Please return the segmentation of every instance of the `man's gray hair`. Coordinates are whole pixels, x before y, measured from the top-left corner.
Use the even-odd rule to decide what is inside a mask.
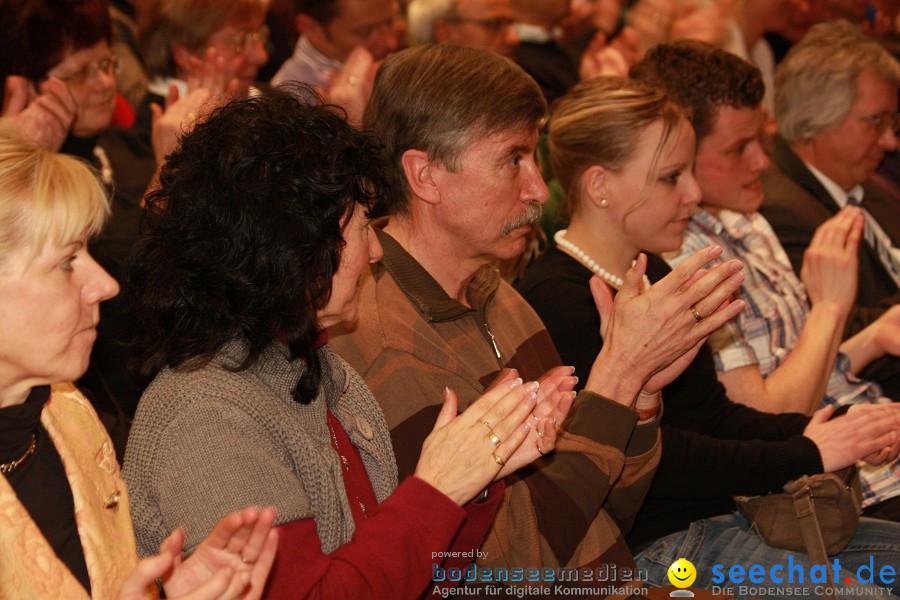
[[[798,44],[793,47],[778,68],[776,75],[775,109],[778,132],[788,143],[809,140],[821,132],[839,124],[847,115],[855,99],[856,83],[859,74],[864,71],[895,85],[900,85],[900,65],[878,42],[862,33],[858,28],[847,21],[840,20],[816,24]]]
[[[412,0],[409,4],[407,10],[407,31],[412,41],[417,44],[434,43],[434,24],[439,20],[447,17],[456,10],[457,0]]]

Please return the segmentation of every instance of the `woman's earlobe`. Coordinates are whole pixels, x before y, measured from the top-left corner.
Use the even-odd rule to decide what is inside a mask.
[[[582,179],[583,183],[583,191],[586,199],[599,208],[607,208],[609,205],[609,198],[606,171],[601,165],[595,165],[588,168],[585,172]]]

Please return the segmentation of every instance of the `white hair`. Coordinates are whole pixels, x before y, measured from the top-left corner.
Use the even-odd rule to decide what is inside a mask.
[[[409,4],[407,10],[407,32],[415,44],[434,43],[434,26],[435,22],[448,16],[456,7],[457,0],[412,0]]]
[[[856,26],[844,20],[818,23],[791,49],[776,71],[775,109],[778,132],[789,143],[811,139],[821,132],[842,122],[849,112],[856,96],[856,82],[861,72],[865,71],[896,86],[900,84],[900,63],[877,41],[867,36]]]

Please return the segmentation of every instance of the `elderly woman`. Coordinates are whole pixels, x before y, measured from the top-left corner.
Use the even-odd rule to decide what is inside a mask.
[[[562,376],[537,403],[538,384],[507,376],[458,417],[454,393],[446,389],[444,408],[424,447],[414,476],[397,485],[397,468],[384,415],[363,381],[327,344],[327,327],[356,318],[358,281],[382,255],[378,240],[369,230],[367,215],[385,190],[375,143],[346,123],[334,107],[320,105],[310,91],[277,89],[223,106],[185,138],[161,173],[161,187],[148,198],[148,235],[137,248],[129,280],[130,305],[135,318],[134,347],[141,373],[155,378],[141,398],[126,455],[125,474],[133,493],[138,544],[142,552],[152,551],[171,524],[187,523],[189,548],[212,525],[217,511],[250,503],[277,507],[281,555],[269,584],[268,597],[359,597],[414,598],[425,592],[434,565],[463,567],[469,558],[445,561],[447,551],[471,556],[482,540],[502,497],[501,478],[554,448],[554,417],[561,422],[571,404],[574,379]]]
[[[148,129],[151,122],[151,103],[164,106],[173,86],[182,97],[186,94],[190,78],[209,68],[211,63],[220,62],[225,68],[221,77],[231,93],[239,96],[246,95],[251,85],[256,81],[259,68],[268,61],[268,30],[265,25],[265,3],[259,0],[148,0],[141,11],[138,27],[139,42],[150,79],[147,96],[138,111],[137,125]]]
[[[43,132],[54,131],[59,140],[55,143],[43,136],[45,145],[87,161],[98,171],[112,198],[112,214],[92,246],[98,262],[116,278],[121,280],[123,263],[138,235],[142,211],[141,200],[152,178],[157,165],[183,129],[182,120],[190,111],[199,112],[202,101],[210,97],[205,87],[169,107],[151,137],[148,131],[111,126],[116,93],[115,75],[117,60],[110,50],[111,24],[106,0],[82,0],[75,2],[52,0],[30,0],[19,4],[2,27],[3,36],[19,43],[9,53],[0,53],[0,73],[12,73],[14,79],[31,82],[43,92],[13,121],[20,121],[31,113],[40,113],[23,134],[37,140]],[[124,413],[120,424],[133,414],[141,391],[128,376],[120,342],[123,327],[118,298],[105,304],[105,318],[100,327],[89,371],[80,383],[96,406],[105,414]],[[120,452],[124,451],[124,429],[119,429],[114,439]],[[214,77],[210,76],[202,84],[210,84]]]
[[[117,294],[119,285],[89,256],[86,240],[101,228],[109,210],[105,192],[92,173],[80,161],[23,143],[0,131],[0,363],[0,598],[145,598],[152,580],[164,576],[167,597],[178,597],[197,589],[199,598],[259,598],[277,543],[272,527],[274,512],[250,510],[224,518],[191,559],[181,563],[182,531],[178,531],[162,544],[160,555],[137,566],[128,495],[110,441],[88,402],[71,383],[84,372],[96,333],[100,302]]]
[[[550,122],[549,143],[552,168],[566,191],[566,207],[570,220],[568,228],[555,234],[556,245],[532,264],[518,288],[543,319],[564,361],[572,363],[583,374],[605,340],[591,294],[606,285],[619,293],[631,294],[670,272],[660,257],[650,254],[647,271],[650,280],[642,283],[626,275],[633,260],[646,261],[641,250],[658,254],[679,248],[692,210],[700,200],[700,191],[692,173],[695,149],[694,132],[683,111],[663,93],[638,82],[615,78],[599,78],[578,84],[558,104]],[[767,414],[730,402],[715,374],[709,349],[704,345],[683,373],[663,389],[667,407],[662,423],[663,452],[657,473],[628,539],[634,548],[644,550],[635,557],[639,568],[647,568],[651,583],[667,584],[666,570],[685,548],[692,547],[690,559],[698,571],[697,587],[709,587],[712,565],[738,563],[750,556],[761,565],[786,564],[788,552],[766,546],[741,516],[733,513],[732,495],[757,495],[779,490],[787,481],[806,474],[840,469],[894,443],[900,412],[890,407],[874,405],[855,406],[847,415],[828,421],[830,408],[811,418],[795,414]],[[896,551],[879,554],[885,535],[897,536],[900,531],[894,523],[862,522],[852,543],[892,565],[898,558]],[[701,320],[716,307],[700,302],[684,318]],[[841,553],[840,564],[849,572],[856,559]],[[718,267],[740,268],[739,261],[731,260]],[[559,311],[558,298],[567,298],[567,310]],[[795,562],[810,559],[795,552]]]

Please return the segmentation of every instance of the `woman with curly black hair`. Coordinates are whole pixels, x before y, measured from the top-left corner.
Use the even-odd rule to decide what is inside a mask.
[[[376,237],[369,234],[368,217],[385,189],[377,145],[347,124],[335,107],[323,106],[310,90],[276,90],[222,107],[187,135],[162,171],[160,188],[148,198],[148,236],[138,245],[126,291],[134,318],[133,343],[140,373],[155,378],[141,399],[126,453],[126,477],[132,494],[136,535],[141,553],[150,551],[169,524],[187,524],[189,549],[225,506],[273,505],[278,509],[279,555],[267,592],[270,597],[416,597],[425,592],[435,564],[463,566],[467,557],[446,563],[436,558],[448,550],[469,552],[478,547],[497,509],[502,487],[501,478],[553,448],[555,433],[551,419],[564,417],[571,400],[569,379],[540,386],[508,377],[457,417],[455,395],[447,389],[444,408],[424,447],[415,475],[397,486],[397,471],[384,416],[361,378],[327,346],[327,327],[357,318],[356,292],[360,277],[382,254]]]

